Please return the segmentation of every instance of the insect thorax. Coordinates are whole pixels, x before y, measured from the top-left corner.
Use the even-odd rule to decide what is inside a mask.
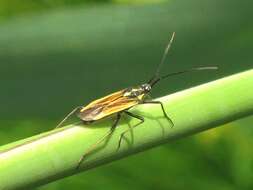
[[[131,87],[126,89],[123,95],[123,96],[131,98],[134,98],[143,99],[147,93],[151,90],[151,86],[148,84],[142,84],[142,85],[135,87]]]

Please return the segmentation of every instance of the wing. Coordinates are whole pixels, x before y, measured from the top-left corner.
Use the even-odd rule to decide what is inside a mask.
[[[77,114],[79,118],[83,120],[84,121],[93,121],[101,119],[105,117],[124,110],[129,108],[139,103],[139,102],[138,98],[131,98],[123,96],[125,91],[126,90],[121,90],[105,97],[94,101],[89,104],[81,109],[79,113]]]
[[[85,109],[86,108],[90,108],[95,106],[93,105],[102,105],[106,104],[105,105],[109,103],[110,102],[112,102],[123,96],[123,95],[125,91],[125,89],[118,91],[102,98],[98,99],[94,101],[93,101],[83,108],[84,111]]]

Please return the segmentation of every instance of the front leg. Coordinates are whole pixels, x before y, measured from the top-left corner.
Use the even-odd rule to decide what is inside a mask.
[[[172,125],[173,128],[174,124],[173,122],[167,114],[165,110],[162,102],[158,101],[151,101],[145,100],[141,103],[144,104],[159,104],[160,105],[164,115]]]

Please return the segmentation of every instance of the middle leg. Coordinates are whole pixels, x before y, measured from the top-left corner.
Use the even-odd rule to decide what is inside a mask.
[[[83,154],[78,163],[77,168],[78,170],[80,166],[83,161],[87,155],[93,151],[98,145],[104,141],[107,137],[111,135],[117,126],[118,123],[121,117],[121,113],[118,113],[114,122],[109,131],[95,143]]]

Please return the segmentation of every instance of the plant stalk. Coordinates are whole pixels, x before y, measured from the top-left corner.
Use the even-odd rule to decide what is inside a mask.
[[[227,77],[157,99],[162,102],[168,115],[174,123],[173,129],[170,122],[164,117],[160,105],[138,105],[128,111],[146,118],[144,123],[133,129],[124,136],[119,150],[117,151],[119,141],[119,137],[122,132],[130,128],[140,121],[124,115],[112,135],[108,137],[101,143],[89,154],[85,158],[78,170],[76,168],[81,156],[109,130],[115,117],[111,117],[94,123],[89,125],[75,124],[58,129],[0,147],[0,189],[25,189],[32,188],[69,176],[130,155],[170,141],[194,134],[247,116],[253,114],[253,70],[244,72]]]

